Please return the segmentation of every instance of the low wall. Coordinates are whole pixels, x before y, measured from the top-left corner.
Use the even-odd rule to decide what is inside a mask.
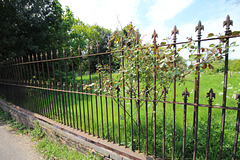
[[[11,104],[7,102],[0,99],[0,106],[5,112],[9,112],[14,120],[15,118],[19,122],[23,123],[25,126],[34,128],[35,121],[37,121],[47,135],[53,139],[59,139],[62,143],[74,148],[83,153],[97,153],[101,155],[105,159],[109,159],[124,160],[133,159],[137,160],[144,159],[152,159],[151,157],[147,157],[142,154],[131,151],[131,149],[120,146],[118,144],[114,144],[105,140],[101,139],[75,129],[71,128],[68,126],[64,125],[42,116],[19,107]]]

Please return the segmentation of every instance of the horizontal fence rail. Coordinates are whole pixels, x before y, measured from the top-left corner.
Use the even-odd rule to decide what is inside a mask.
[[[214,100],[219,96],[219,93],[215,93],[213,88],[208,88],[208,92],[202,94],[201,76],[198,67],[196,73],[193,78],[192,82],[193,86],[182,90],[178,89],[178,80],[173,77],[172,84],[168,87],[164,86],[163,88],[158,87],[158,73],[154,72],[151,81],[154,87],[149,91],[149,86],[143,86],[138,72],[137,75],[137,91],[133,92],[133,87],[126,85],[125,73],[122,73],[122,84],[109,94],[103,90],[97,90],[93,84],[98,83],[100,89],[104,88],[103,79],[105,75],[103,70],[92,68],[101,63],[102,59],[107,59],[107,68],[105,68],[109,75],[109,81],[108,85],[113,85],[113,80],[115,78],[115,70],[112,63],[116,53],[122,55],[118,62],[121,62],[119,67],[124,67],[127,63],[124,50],[114,51],[109,50],[104,53],[99,53],[99,45],[96,46],[96,52],[92,53],[89,44],[87,47],[86,54],[82,55],[81,48],[78,49],[78,53],[73,53],[71,49],[68,55],[64,49],[61,54],[59,52],[28,56],[27,60],[23,58],[17,58],[6,61],[0,63],[0,96],[10,102],[59,122],[63,124],[123,146],[136,150],[154,158],[171,159],[229,159],[229,155],[234,159],[240,159],[238,140],[240,112],[240,93],[235,95],[237,100],[235,105],[227,106],[228,69],[229,39],[240,37],[231,35],[230,26],[232,22],[228,16],[227,20],[223,22],[226,27],[225,36],[216,38],[201,39],[201,33],[203,26],[200,21],[196,27],[197,35],[197,52],[201,53],[201,42],[208,41],[226,39],[226,46],[227,50],[225,54],[223,80],[222,105],[218,104],[214,104]],[[157,35],[155,30],[153,36],[153,54],[155,54],[154,48],[168,45],[172,45],[175,50],[174,54],[177,55],[177,46],[188,42],[177,42],[177,37],[178,31],[176,25],[172,32],[173,40],[172,44],[157,45]],[[140,90],[145,90],[144,99],[140,95]],[[157,93],[162,93],[162,99],[157,99]],[[176,67],[176,61],[174,61],[172,66]],[[142,67],[136,64],[137,69]],[[224,143],[225,138],[228,142]],[[143,50],[148,48],[139,48]],[[200,59],[196,61],[199,63]]]

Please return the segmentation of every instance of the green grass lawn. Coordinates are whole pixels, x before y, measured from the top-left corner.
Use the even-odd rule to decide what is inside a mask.
[[[57,113],[55,115],[49,114],[51,109],[47,114],[35,107],[36,109],[28,108],[61,122],[63,117],[68,120],[68,122],[71,126],[75,126],[82,129],[87,132],[94,133],[96,136],[99,129],[99,137],[109,138],[110,141],[113,141],[113,131],[114,133],[114,141],[123,145],[125,145],[124,122],[124,113],[121,106],[118,114],[118,106],[117,99],[113,100],[110,98],[95,96],[77,95],[70,93],[44,92],[44,97],[38,98],[36,102],[33,97],[41,97],[43,92],[36,92],[34,95],[34,89],[32,95],[25,102],[24,106],[29,107],[33,104],[40,106],[52,106],[53,103],[59,106],[51,108]],[[145,102],[141,103],[140,112],[141,125],[140,138],[140,142],[138,142],[138,122],[138,115],[135,101],[132,101],[132,111],[131,108],[131,100],[125,100],[126,112],[133,115],[133,145],[131,142],[131,117],[126,113],[126,131],[127,147],[135,149],[138,149],[138,143],[141,143],[141,151],[145,153],[146,131],[146,115],[148,116],[148,153],[153,155],[153,103],[148,101],[148,112],[146,113]],[[223,73],[209,74],[211,73],[202,73],[200,79],[200,94],[199,104],[208,104],[208,98],[205,97],[211,88],[212,88],[217,97],[213,101],[213,105],[222,105],[223,89]],[[226,110],[226,117],[223,150],[223,157],[226,159],[232,156],[233,146],[235,134],[237,111]],[[220,136],[222,112],[222,109],[212,108],[212,119],[210,143],[209,159],[216,159],[218,156]],[[198,134],[197,155],[197,159],[204,159],[205,157],[206,148],[208,113],[208,107],[199,107],[198,124]],[[181,159],[182,155],[183,131],[183,119],[184,105],[176,105],[175,154],[176,159]],[[193,132],[193,122],[194,106],[187,106],[186,148],[186,159],[192,159],[194,139]],[[239,73],[232,73],[231,78],[228,79],[227,102],[227,107],[237,107],[236,94],[238,94],[240,89]],[[163,114],[163,103],[157,103],[156,110],[156,146],[157,156],[162,156]],[[166,104],[166,156],[170,159],[172,151],[172,135],[173,109],[172,104]],[[187,102],[194,103],[194,75],[192,74],[187,77],[185,82],[180,84],[177,82],[177,89],[176,102],[183,102],[183,98],[182,93],[187,86],[190,95]],[[173,89],[170,85],[166,101],[172,101]],[[49,103],[50,101],[43,103],[43,99],[54,96],[53,102]],[[91,76],[93,82],[98,79],[98,75],[95,74]],[[85,75],[83,77],[83,83],[87,83],[89,76]],[[120,143],[118,139],[119,138],[118,127],[120,127]],[[240,159],[240,152],[237,152],[237,159]],[[80,82],[80,76],[75,79]],[[120,126],[118,126],[118,118],[120,121]],[[65,108],[63,110],[63,99]],[[60,115],[57,114],[59,110]],[[160,88],[157,89],[161,92]],[[98,125],[97,122],[97,116],[98,118]]]

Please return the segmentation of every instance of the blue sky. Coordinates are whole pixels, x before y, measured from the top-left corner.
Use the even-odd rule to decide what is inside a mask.
[[[187,36],[196,39],[195,27],[200,19],[205,28],[202,38],[206,38],[208,33],[212,33],[216,34],[220,33],[224,33],[223,22],[228,14],[233,21],[232,30],[240,30],[240,0],[120,0],[59,0],[63,7],[68,6],[73,11],[74,15],[85,23],[91,24],[96,24],[114,30],[131,22],[139,29],[143,36],[143,42],[151,42],[151,35],[154,29],[156,30],[159,36],[159,42],[163,39],[170,36],[175,24],[179,30],[178,41],[185,41]],[[229,56],[231,59],[236,58],[240,58],[240,53],[235,53]],[[240,38],[238,38],[237,43],[240,44]]]

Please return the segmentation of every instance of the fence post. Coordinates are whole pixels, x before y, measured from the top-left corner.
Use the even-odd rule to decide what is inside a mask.
[[[223,105],[221,106],[226,107],[226,103],[227,89],[228,72],[228,60],[229,48],[228,50],[229,44],[229,38],[226,38],[226,43],[225,48],[226,46],[225,59],[225,64],[224,75],[224,79],[223,96]],[[220,160],[222,155],[222,151],[224,136],[225,119],[225,109],[222,109],[222,121],[221,128],[220,145],[219,154],[219,158]],[[226,21],[223,22],[223,27],[226,26],[226,28],[225,35],[227,36],[231,35],[230,25],[233,25],[233,21],[231,20],[230,19],[229,15],[227,15]]]
[[[174,75],[173,84],[173,121],[172,136],[172,145],[173,143],[172,150],[172,159],[174,160],[175,146],[175,110],[176,94],[176,78]],[[179,34],[179,29],[178,31],[176,26],[175,24],[173,31],[172,29],[173,40],[174,52],[174,57],[175,57],[177,53],[176,50],[176,34]],[[177,67],[176,66],[176,60],[174,60],[173,64],[173,68]]]
[[[207,132],[206,151],[205,160],[206,160],[208,159],[209,147],[210,136],[211,124],[212,108],[212,104],[213,100],[211,99],[215,98],[215,94],[212,89],[212,87],[209,92],[207,94],[206,98],[209,98],[208,103],[209,101],[208,116],[208,123]]]
[[[233,151],[232,160],[236,160],[235,159],[237,148],[238,138],[239,130],[239,126],[240,114],[240,110],[238,110],[237,115],[236,129],[235,134],[234,147]],[[239,90],[239,94],[236,95],[236,100],[238,100],[237,105],[238,103],[238,109],[240,109],[240,92]]]
[[[186,98],[189,97],[189,91],[188,93],[187,88],[184,88],[186,89],[182,92],[182,96],[184,96],[184,115],[183,120],[184,118],[183,125],[183,146],[182,153],[183,151],[182,159],[185,159],[185,153],[186,139],[186,125],[187,111],[187,104],[186,104],[188,99]]]

